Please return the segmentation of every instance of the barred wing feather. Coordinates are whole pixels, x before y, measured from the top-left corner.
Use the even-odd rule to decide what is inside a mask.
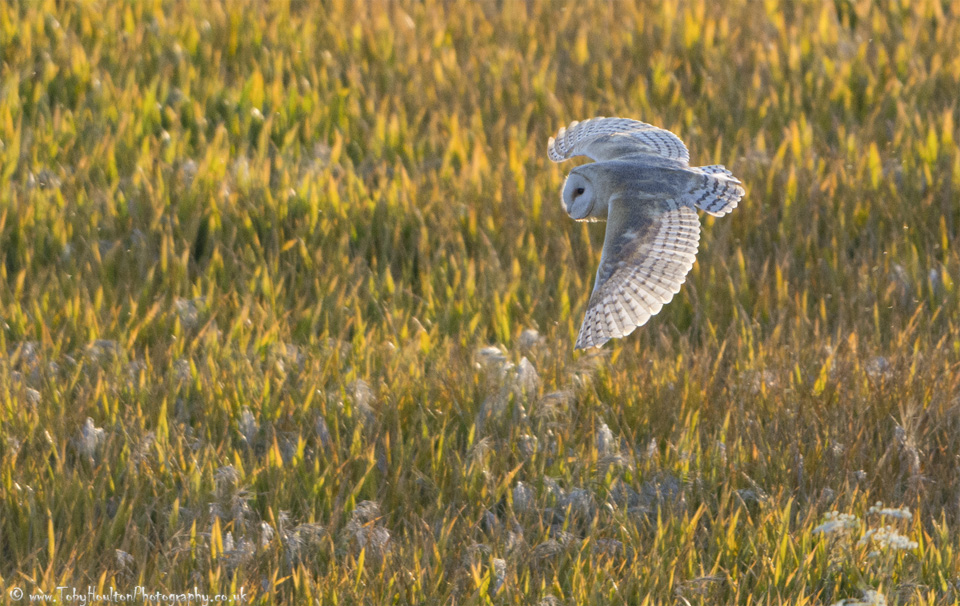
[[[611,204],[601,261],[596,281],[575,348],[599,347],[609,339],[623,337],[645,323],[678,293],[694,263],[700,236],[700,224],[695,210],[680,200],[664,199],[655,202],[647,201],[640,203],[617,200]]]
[[[596,161],[603,161],[638,154],[652,155],[685,163],[689,162],[689,153],[683,142],[673,133],[639,121],[622,118],[594,118],[580,122],[573,122],[566,127],[560,129],[556,136],[551,138],[548,143],[548,155],[553,162],[560,162],[575,156],[587,156]]]

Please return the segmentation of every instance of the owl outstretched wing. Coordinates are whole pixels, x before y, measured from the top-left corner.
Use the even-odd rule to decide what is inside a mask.
[[[644,324],[678,293],[694,263],[700,236],[700,224],[696,211],[682,199],[669,198],[625,200],[621,198],[611,201],[601,260],[594,287],[576,345],[578,349],[600,346],[608,340],[625,336]]]
[[[549,139],[548,146],[548,155],[553,162],[560,162],[575,156],[587,156],[596,161],[604,161],[639,154],[644,154],[689,163],[689,153],[683,142],[674,134],[669,131],[635,120],[620,118],[601,118],[572,122],[569,126],[560,129],[556,136]]]

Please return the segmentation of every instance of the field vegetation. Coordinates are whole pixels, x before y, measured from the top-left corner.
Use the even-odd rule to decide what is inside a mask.
[[[960,1],[888,1],[451,2],[14,0],[0,7],[0,601],[72,587],[108,591],[239,593],[257,604],[956,604],[960,596]],[[569,221],[558,201],[566,167],[548,162],[546,140],[564,124],[599,115],[631,117],[671,129],[685,139],[695,164],[723,163],[743,180],[748,195],[732,216],[705,218],[698,261],[675,300],[635,334],[587,353],[572,350],[600,254],[603,226]]]

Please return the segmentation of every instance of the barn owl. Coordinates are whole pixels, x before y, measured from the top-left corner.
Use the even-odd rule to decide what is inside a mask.
[[[610,339],[626,336],[658,312],[677,293],[694,263],[700,236],[700,225],[696,207],[714,216],[722,216],[735,209],[745,192],[740,181],[721,165],[694,167],[689,165],[689,153],[682,141],[673,133],[636,120],[617,118],[595,118],[580,122],[573,122],[548,140],[548,155],[553,162],[560,162],[575,156],[587,156],[595,162],[574,168],[566,178],[561,197],[564,210],[576,221],[607,221],[605,238],[594,286],[576,344],[577,349],[600,346]]]

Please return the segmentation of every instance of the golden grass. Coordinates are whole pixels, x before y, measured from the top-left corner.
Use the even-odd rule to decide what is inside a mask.
[[[960,150],[960,2],[937,2],[502,2],[104,2],[42,0],[0,4],[0,588],[52,593],[59,587],[245,594],[255,603],[537,603],[830,604],[846,598],[914,604],[953,604],[960,600],[960,293]],[[548,162],[545,142],[562,124],[597,115],[634,117],[680,133],[696,164],[724,163],[744,182],[748,196],[734,214],[718,222],[706,217],[698,261],[675,301],[631,336],[584,355],[572,349],[598,260],[603,227],[571,223],[557,202],[566,167]],[[830,511],[856,515],[842,530],[822,531]],[[907,519],[868,512],[876,502],[911,509]]]

